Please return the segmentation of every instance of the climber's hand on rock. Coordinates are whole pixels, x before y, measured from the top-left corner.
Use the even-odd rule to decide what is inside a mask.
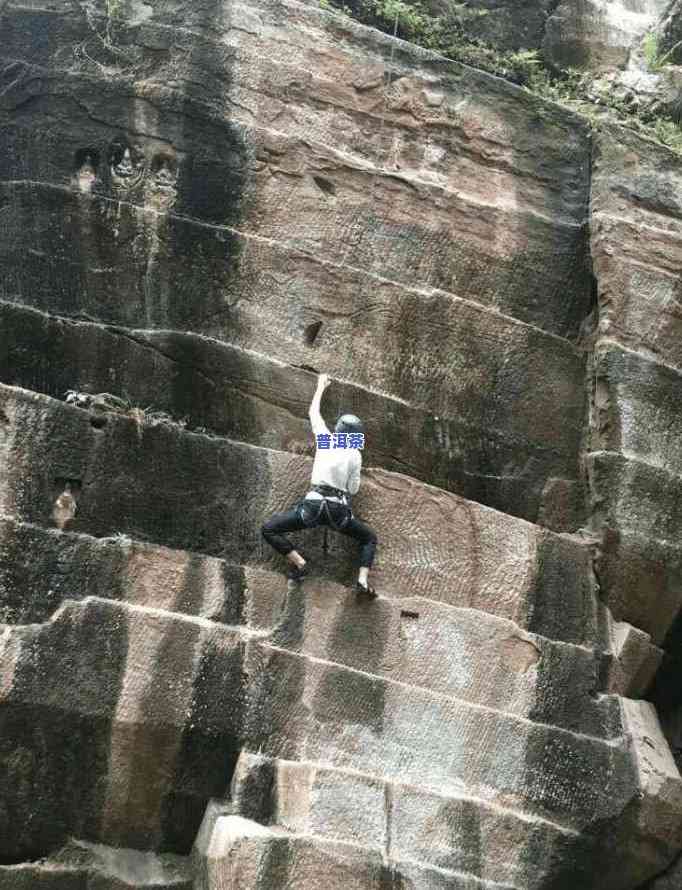
[[[322,392],[330,385],[331,381],[329,374],[320,374],[318,378],[318,389]]]

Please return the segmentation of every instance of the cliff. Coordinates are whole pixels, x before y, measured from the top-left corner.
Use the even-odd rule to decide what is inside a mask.
[[[633,890],[669,872],[651,887],[668,890],[682,845],[682,780],[675,760],[682,725],[676,684],[682,599],[680,402],[682,375],[679,251],[682,240],[682,161],[664,147],[614,125],[598,126],[511,84],[295,0],[240,3],[119,0],[0,2],[0,851],[1,890],[150,887],[208,890],[362,890]],[[325,554],[320,531],[300,536],[316,568],[302,589],[290,589],[259,531],[263,518],[304,495],[311,467],[307,411],[318,369],[335,377],[322,410],[360,413],[367,425],[366,472],[354,508],[378,530],[377,602],[357,604],[349,588],[356,551],[334,535]]]

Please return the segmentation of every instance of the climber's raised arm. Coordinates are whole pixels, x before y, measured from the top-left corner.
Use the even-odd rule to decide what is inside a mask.
[[[321,414],[321,399],[331,380],[327,374],[320,374],[309,409],[309,417],[316,440],[315,456],[311,469],[310,489],[303,500],[286,511],[276,514],[263,523],[261,530],[263,538],[278,552],[287,558],[289,564],[288,579],[295,583],[301,583],[308,571],[308,560],[284,534],[324,525],[356,540],[360,546],[360,563],[355,590],[359,597],[376,598],[376,590],[370,586],[368,578],[377,545],[377,536],[373,530],[353,514],[350,497],[359,491],[361,478],[362,458],[360,451],[364,446],[364,423],[355,414],[345,413],[337,418],[332,436]]]
[[[319,434],[331,434],[325,423],[320,411],[320,406],[323,393],[330,383],[329,375],[325,374],[320,374],[318,378],[317,388],[312,400],[309,410],[309,417],[313,432],[316,436]]]

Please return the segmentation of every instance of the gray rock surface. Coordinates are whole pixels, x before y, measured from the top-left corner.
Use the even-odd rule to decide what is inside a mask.
[[[534,49],[541,46],[548,18],[559,0],[500,0],[472,0],[466,3],[466,8],[479,14],[464,19],[464,30],[467,35],[486,42],[504,50]],[[451,5],[445,0],[444,7]]]
[[[682,738],[680,589],[679,308],[680,161],[660,146],[611,127],[592,135],[582,119],[506,83],[294,0],[44,3],[9,0],[0,14],[0,888],[260,890],[576,890],[666,890],[682,846],[682,780],[675,760]],[[290,588],[258,530],[265,517],[304,496],[311,466],[307,410],[317,370],[334,376],[324,413],[354,410],[368,423],[365,471],[354,509],[380,532],[373,603],[352,598],[356,547],[333,535],[325,553],[319,531],[298,537],[315,568],[302,589]],[[513,47],[560,38],[562,53],[580,29],[563,4],[525,4],[510,33],[511,5],[496,1],[478,21]],[[580,7],[590,64],[617,64],[660,11],[654,2],[631,9],[622,29],[598,30],[606,7]]]
[[[5,890],[35,890],[39,888],[47,890],[91,890],[123,890],[127,888],[158,888],[162,890],[191,890],[193,883],[193,874],[187,858],[166,854],[159,855],[130,849],[112,848],[80,841],[70,841],[50,859],[34,863],[0,867],[0,889]]]
[[[615,615],[651,633],[656,642],[664,639],[680,609],[679,515],[677,506],[680,471],[676,430],[679,403],[681,358],[676,340],[680,322],[675,288],[679,284],[675,256],[682,216],[674,185],[680,175],[677,160],[665,149],[618,128],[602,130],[596,142],[593,181],[592,242],[600,305],[593,402],[592,453],[589,459],[594,503],[594,526],[603,532],[599,565],[600,582]]]
[[[561,0],[547,22],[543,48],[549,62],[559,68],[584,67],[599,71],[611,68],[624,68],[628,62],[632,50],[636,48],[647,32],[652,32],[670,5],[669,0],[577,0]]]
[[[309,458],[187,432],[167,424],[147,425],[135,419],[108,414],[104,427],[86,411],[24,390],[0,385],[0,408],[6,420],[0,445],[0,512],[21,522],[53,528],[55,504],[68,487],[72,492],[76,510],[64,529],[102,537],[120,534],[161,545],[231,559],[239,564],[280,565],[260,536],[260,518],[305,495],[312,462]],[[353,509],[384,526],[381,563],[375,576],[398,597],[422,596],[435,601],[487,611],[546,635],[581,644],[598,633],[600,609],[594,599],[589,554],[577,539],[565,537],[398,474],[376,469],[369,471]],[[337,580],[347,580],[355,546],[335,537],[326,569]],[[305,533],[312,549],[319,551],[318,532]],[[444,522],[451,530],[451,543],[441,539]],[[161,469],[166,483],[158,486]]]
[[[420,391],[400,388],[404,397],[381,393],[359,382],[335,387],[337,405],[350,404],[375,430],[366,450],[364,463],[396,470],[559,530],[578,527],[584,519],[577,458],[584,401],[582,392],[585,358],[567,343],[555,357],[558,369],[549,382],[544,380],[547,370],[543,351],[554,339],[539,337],[534,329],[502,322],[495,331],[474,307],[460,304],[452,314],[453,336],[443,343],[442,352],[452,349],[457,356],[440,385],[439,403],[434,402],[433,380],[424,381]],[[314,374],[251,350],[186,333],[129,330],[53,317],[9,303],[0,303],[0,359],[4,381],[61,398],[69,388],[92,393],[107,392],[130,399],[132,407],[153,408],[197,428],[266,447],[312,452],[314,446],[306,412],[315,387]],[[541,397],[529,398],[524,412],[509,410],[518,387],[528,394],[541,386]],[[490,340],[490,349],[483,352],[467,333],[472,323]],[[467,398],[466,412],[457,410],[458,401]],[[543,425],[536,424],[538,410],[543,413]],[[508,342],[512,336],[518,341],[513,350]]]

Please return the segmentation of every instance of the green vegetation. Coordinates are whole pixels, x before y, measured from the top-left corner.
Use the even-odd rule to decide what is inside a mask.
[[[676,50],[682,45],[682,41],[678,41],[666,52],[662,56],[660,53],[659,35],[652,31],[645,36],[643,43],[643,50],[647,66],[651,72],[658,72],[667,65],[672,64],[672,58]]]
[[[113,35],[117,26],[122,23],[123,15],[123,6],[124,0],[106,0],[106,13],[107,17],[106,30],[106,39],[109,44],[113,44]]]
[[[123,18],[124,14],[124,0],[106,0],[107,19],[112,23],[120,22]]]
[[[682,130],[679,125],[671,120],[661,118],[657,118],[650,126],[656,139],[678,153],[682,155]]]
[[[659,39],[657,34],[653,31],[646,34],[642,46],[645,59],[649,70],[655,71],[660,67],[659,50]]]
[[[476,20],[488,14],[487,10],[471,10],[463,4],[451,4],[444,15],[436,16],[429,13],[420,0],[408,3],[403,0],[320,0],[322,6],[340,11],[363,24],[368,25],[456,60],[524,85],[534,79],[544,67],[537,51],[502,52],[468,36],[468,29]]]
[[[601,120],[610,120],[632,128],[663,143],[676,152],[682,153],[682,130],[673,116],[649,110],[639,110],[636,103],[620,95],[610,86],[596,80],[589,72],[576,70],[554,71],[547,67],[539,50],[501,51],[472,36],[469,30],[475,19],[488,12],[468,9],[464,4],[452,4],[443,15],[432,15],[419,0],[320,0],[320,7],[338,11],[356,20],[465,64],[504,78],[544,98],[566,106],[586,117],[592,125]],[[648,66],[654,72],[669,64],[673,53],[681,45],[682,40],[661,57],[657,35],[652,31],[644,40],[643,49]]]

